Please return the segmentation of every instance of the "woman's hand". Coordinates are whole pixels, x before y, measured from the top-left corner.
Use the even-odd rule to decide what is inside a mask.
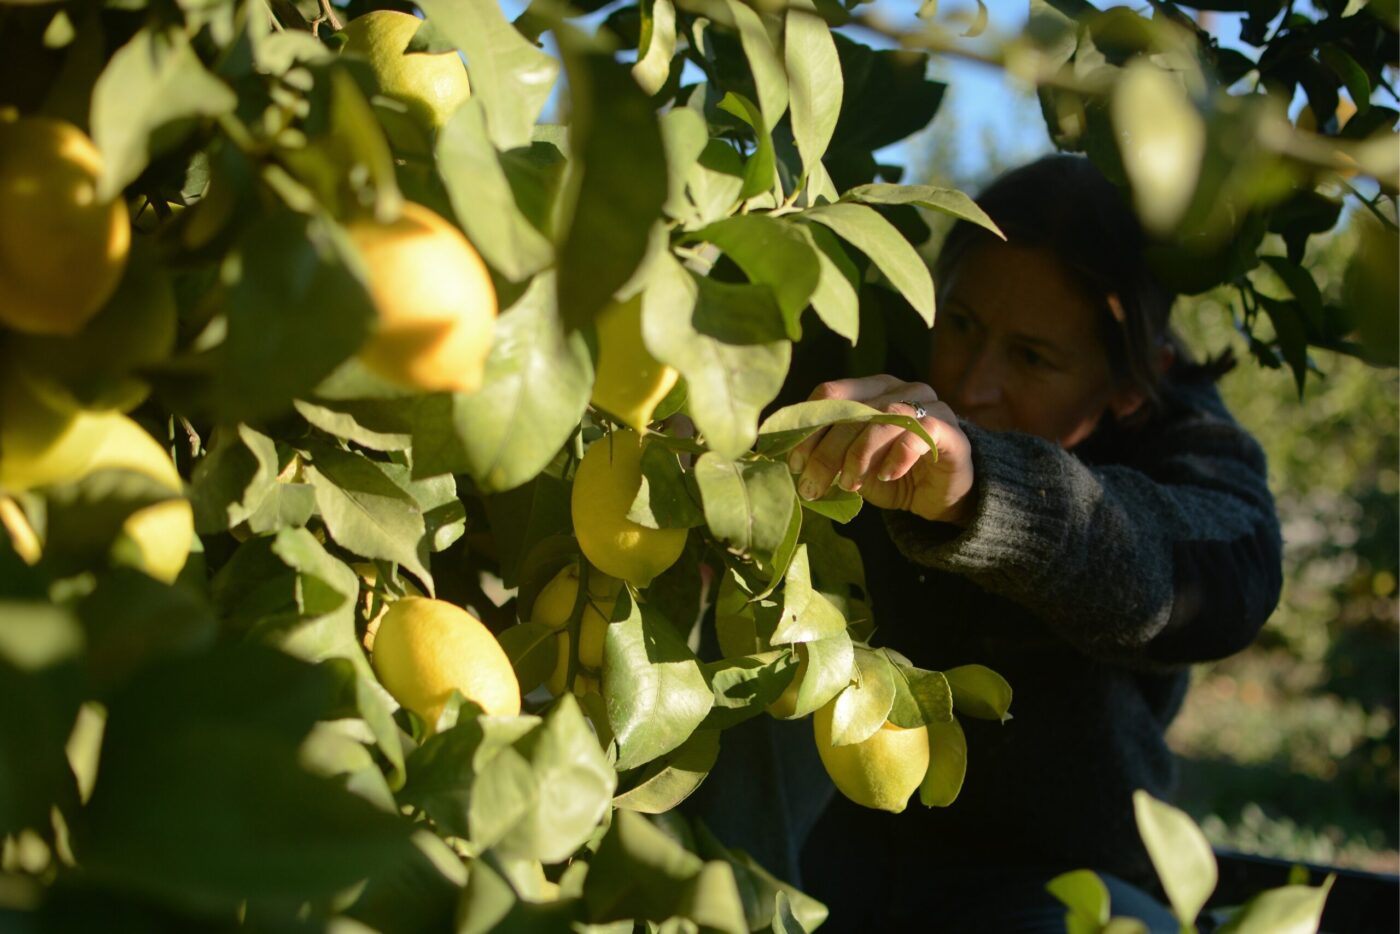
[[[798,475],[798,493],[808,500],[822,497],[834,481],[844,489],[860,493],[866,501],[880,508],[905,510],[926,519],[965,526],[972,516],[973,471],[970,441],[960,429],[954,412],[925,384],[904,382],[886,375],[826,382],[813,390],[810,400],[840,399],[858,401],[886,413],[915,416],[914,402],[926,411],[920,422],[936,444],[936,457],[922,438],[894,424],[834,424],[812,435],[789,454],[789,468]]]

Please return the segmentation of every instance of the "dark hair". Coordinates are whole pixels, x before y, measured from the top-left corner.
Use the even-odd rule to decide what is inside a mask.
[[[1004,174],[989,185],[976,200],[1013,243],[1048,249],[1101,304],[1099,325],[1113,376],[1142,393],[1150,410],[1159,402],[1163,375],[1158,368],[1159,350],[1164,341],[1172,343],[1177,355],[1172,377],[1187,380],[1214,380],[1234,365],[1229,355],[1199,365],[1191,361],[1183,344],[1169,331],[1169,317],[1176,295],[1157,281],[1145,261],[1146,238],[1125,196],[1085,157],[1055,153]],[[935,267],[938,282],[944,282],[973,246],[994,241],[993,235],[970,222],[958,221],[947,235]]]

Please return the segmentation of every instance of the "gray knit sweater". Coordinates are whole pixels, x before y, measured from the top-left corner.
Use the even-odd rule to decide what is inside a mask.
[[[1028,434],[987,432],[965,423],[974,458],[976,514],[965,531],[900,513],[864,512],[849,530],[860,545],[877,622],[876,643],[896,647],[920,667],[940,670],[975,661],[999,670],[1013,686],[1012,720],[1005,724],[965,719],[969,766],[962,796],[947,809],[925,809],[915,801],[901,816],[864,810],[837,798],[826,812],[803,864],[811,890],[873,872],[906,893],[930,872],[948,867],[1017,864],[1059,869],[1094,868],[1151,886],[1154,878],[1132,821],[1131,792],[1140,787],[1159,797],[1169,797],[1175,770],[1163,736],[1186,691],[1189,663],[1227,656],[1249,644],[1274,608],[1281,584],[1281,542],[1262,451],[1225,410],[1214,387],[1171,385],[1155,418],[1140,427],[1105,426],[1072,453]],[[832,845],[853,835],[881,841],[881,866],[870,866],[869,851]]]

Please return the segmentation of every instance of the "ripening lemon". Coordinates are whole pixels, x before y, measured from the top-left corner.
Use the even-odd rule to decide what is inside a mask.
[[[627,514],[640,488],[643,438],[631,430],[620,430],[600,439],[589,447],[576,472],[571,498],[572,520],[580,548],[591,563],[606,573],[639,586],[645,586],[679,559],[687,537],[686,529],[652,529],[627,519]]]
[[[644,431],[658,405],[676,384],[680,374],[671,367],[657,361],[646,348],[642,335],[642,296],[639,294],[625,302],[608,306],[597,316],[598,359],[591,401],[636,431]]]
[[[556,661],[555,666],[545,682],[546,687],[556,698],[565,693],[571,642],[568,630],[558,632]],[[581,668],[576,673],[574,683],[574,695],[581,697],[588,693],[601,693],[601,680],[599,676]]]
[[[374,641],[373,666],[383,686],[403,705],[420,716],[432,732],[454,689],[479,705],[487,715],[512,716],[519,714],[521,700],[518,680],[507,655],[489,629],[467,611],[446,601],[422,597],[406,597],[395,602],[381,619]]]
[[[0,490],[22,491],[59,483],[74,482],[98,470],[125,469],[145,475],[177,494],[182,491],[182,480],[167,451],[133,420],[117,412],[64,411],[52,407],[31,391],[19,378],[11,377],[0,390]],[[122,526],[122,539],[113,547],[113,560],[131,565],[162,581],[172,582],[186,563],[194,537],[192,508],[188,500],[182,497],[154,504],[132,513]]]
[[[422,127],[436,131],[470,96],[470,82],[463,61],[456,52],[404,54],[408,44],[424,21],[404,12],[379,10],[359,16],[347,24],[344,31],[347,41],[340,52],[361,56],[368,60],[382,94],[402,102]]]
[[[472,392],[480,387],[492,340],[497,308],[495,290],[484,262],[458,229],[424,206],[406,201],[400,219],[388,225],[362,219],[353,222],[346,228],[367,265],[369,291],[378,313],[377,326],[359,353],[362,361],[373,372],[404,387],[427,392],[445,391]]]
[[[68,335],[76,333],[100,309],[119,283],[130,246],[130,219],[123,200],[99,201],[96,186],[103,166],[100,152],[83,132],[67,122],[44,117],[0,118],[0,324],[27,333]]]
[[[621,581],[595,571],[589,577],[589,599],[584,608],[580,622],[580,662],[592,670],[601,668],[607,628],[621,585]],[[541,591],[532,608],[531,619],[555,629],[562,629],[569,621],[577,596],[579,581],[579,571],[576,564],[570,564],[560,571]]]
[[[808,649],[803,644],[799,644],[795,647],[799,657],[799,662],[792,679],[781,694],[774,702],[767,706],[766,711],[772,716],[778,719],[793,719],[795,714],[799,690],[807,672],[809,663]]]
[[[910,797],[919,787],[929,766],[930,754],[927,728],[902,729],[887,722],[870,737],[862,742],[841,746],[831,745],[834,699],[818,709],[813,716],[815,742],[823,765],[836,786],[847,798],[863,806],[898,813],[904,810]]]

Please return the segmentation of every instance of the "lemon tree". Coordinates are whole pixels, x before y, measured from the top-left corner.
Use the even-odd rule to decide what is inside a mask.
[[[803,403],[812,366],[866,372],[921,341],[935,314],[935,286],[920,254],[933,215],[994,227],[964,193],[906,182],[882,154],[932,121],[945,91],[929,64],[966,41],[933,3],[918,22],[883,0],[652,0],[505,7],[494,0],[423,0],[416,15],[370,1],[221,0],[176,4],[0,1],[0,917],[25,929],[630,930],[814,930],[826,909],[676,811],[712,769],[726,730],[752,717],[812,718],[813,740],[836,788],[870,808],[953,806],[977,751],[960,728],[966,717],[1006,720],[1014,687],[986,667],[931,671],[879,644],[857,551],[838,531],[862,506],[854,494],[799,500],[784,455],[813,431],[838,422],[909,420],[839,403]],[[1277,3],[1214,0],[1212,9],[1239,7],[1258,56],[1226,51],[1173,16],[1037,1],[1026,34],[979,55],[1038,85],[1050,134],[1062,147],[1087,151],[1130,195],[1159,240],[1153,261],[1183,289],[1231,283],[1256,358],[1306,380],[1310,345],[1395,363],[1395,111],[1382,95],[1393,7],[1329,2],[1269,33]],[[1339,283],[1320,284],[1305,263],[1308,238],[1338,225],[1345,197],[1368,219],[1358,257]],[[1309,108],[1294,126],[1279,103],[1301,87]],[[1084,879],[1070,907],[1107,919]]]

